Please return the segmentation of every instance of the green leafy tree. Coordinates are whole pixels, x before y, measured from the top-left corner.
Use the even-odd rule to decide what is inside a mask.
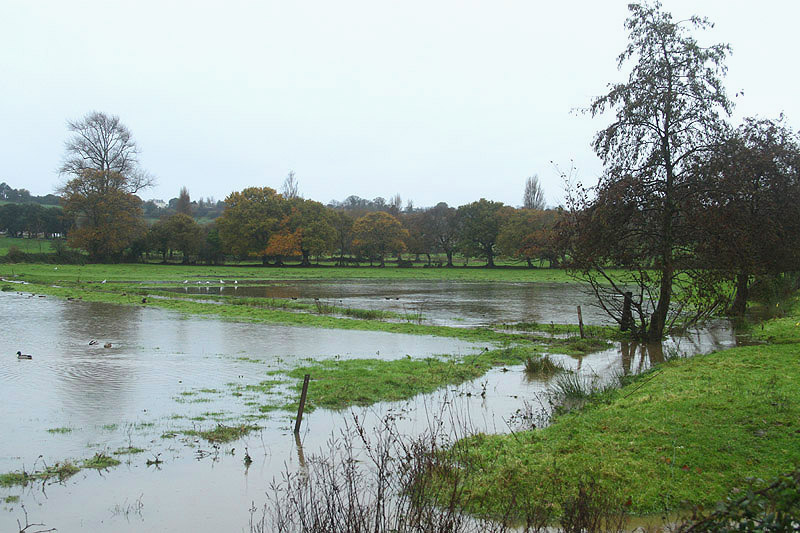
[[[502,203],[491,201],[482,198],[478,201],[460,206],[457,211],[458,238],[461,248],[467,255],[485,258],[487,262],[486,266],[492,269],[495,265],[494,258],[497,253],[496,247],[497,239],[501,229],[506,211]]]
[[[182,213],[178,213],[167,218],[167,224],[171,237],[171,247],[176,250],[182,253],[184,263],[190,262],[192,256],[195,256],[199,251],[202,244],[203,231],[201,227],[192,217]]]
[[[702,177],[701,188],[690,199],[693,207],[690,223],[698,228],[696,252],[699,260],[712,272],[724,272],[735,281],[736,291],[730,313],[741,316],[746,310],[751,280],[756,276],[777,275],[798,269],[800,262],[800,137],[780,120],[750,119],[730,134],[725,143],[713,152],[699,159],[697,172]]]
[[[632,285],[636,318],[635,334],[643,338],[660,341],[668,327],[679,320],[698,319],[713,309],[717,302],[701,286],[694,283],[696,271],[691,249],[692,230],[684,224],[687,218],[681,208],[687,196],[693,194],[696,175],[692,171],[691,158],[715,148],[722,125],[721,115],[729,113],[731,108],[722,83],[725,70],[723,62],[730,48],[726,45],[700,46],[688,31],[711,26],[706,19],[695,17],[676,22],[657,2],[653,4],[631,4],[625,26],[629,32],[629,43],[619,58],[619,66],[631,65],[627,82],[612,84],[608,93],[593,101],[589,110],[595,117],[609,110],[614,112],[613,122],[596,135],[593,148],[605,164],[605,172],[593,195],[578,196],[577,242],[584,249],[573,251],[579,273],[593,287],[602,307],[623,324],[622,308],[617,304]],[[629,274],[623,279],[612,279],[605,270],[608,265],[624,266]]]
[[[271,236],[278,231],[285,214],[285,203],[280,195],[274,189],[267,187],[251,187],[238,192],[231,193],[225,200],[225,209],[223,213],[217,220],[217,229],[225,251],[239,257],[258,256],[262,258],[262,262],[266,265],[268,256],[267,250]]]
[[[191,199],[187,187],[181,187],[175,208],[177,213],[183,214],[188,216],[192,216],[192,208]]]
[[[335,232],[335,248],[338,249],[339,257],[337,262],[338,266],[346,266],[345,255],[351,252],[353,237],[353,227],[355,220],[353,216],[348,211],[337,209],[331,213],[331,222]]]
[[[432,244],[432,252],[445,253],[447,258],[446,267],[453,267],[453,256],[456,250],[458,233],[457,214],[456,209],[448,206],[445,202],[440,202],[435,206],[420,213],[419,223],[422,231]]]

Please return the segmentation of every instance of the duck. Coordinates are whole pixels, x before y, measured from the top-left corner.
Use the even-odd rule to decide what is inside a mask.
[[[27,354],[22,354],[19,350],[17,353],[17,358],[21,360],[25,359],[26,360],[31,360],[32,358],[32,356]]]
[[[109,342],[107,342],[104,344],[104,348],[111,348],[112,346],[113,345]]]
[[[93,340],[90,340],[88,344],[91,346],[99,344],[100,343],[96,340],[92,339]]]

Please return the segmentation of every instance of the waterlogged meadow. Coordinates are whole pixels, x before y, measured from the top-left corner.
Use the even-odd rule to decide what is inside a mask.
[[[5,407],[0,416],[0,486],[0,529],[14,528],[27,510],[30,520],[63,530],[126,531],[157,530],[214,531],[248,529],[250,504],[263,502],[268,485],[285,471],[303,470],[307,456],[320,452],[354,415],[368,426],[380,426],[389,416],[406,435],[425,432],[432,413],[452,408],[471,428],[490,433],[507,433],[524,421],[527,409],[548,411],[547,392],[555,386],[559,373],[540,375],[524,370],[547,353],[549,361],[584,383],[599,385],[620,375],[635,374],[675,354],[705,351],[734,344],[730,330],[722,326],[670,341],[660,348],[620,344],[587,305],[586,295],[562,280],[545,281],[427,280],[265,280],[262,268],[248,278],[242,270],[202,276],[164,268],[165,275],[142,277],[155,270],[61,267],[31,266],[5,272],[0,295],[0,338],[7,354],[0,360],[0,393]],[[292,434],[300,384],[305,373],[312,375],[307,409],[299,437]],[[562,326],[577,305],[582,305],[592,339],[577,339],[577,326]],[[349,316],[340,309],[383,311],[389,315]],[[424,316],[409,316],[408,302],[420,302]],[[15,358],[16,350],[33,355],[29,362]],[[319,310],[319,300],[338,309]]]

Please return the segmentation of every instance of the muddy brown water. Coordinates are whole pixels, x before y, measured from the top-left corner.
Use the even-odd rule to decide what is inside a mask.
[[[64,482],[33,483],[25,487],[0,488],[0,531],[13,530],[24,517],[21,504],[28,510],[29,520],[63,531],[247,531],[250,505],[262,506],[271,481],[285,471],[298,468],[299,452],[306,456],[319,452],[354,412],[369,425],[381,420],[388,412],[398,413],[400,430],[411,435],[426,430],[430,415],[448,401],[479,431],[506,432],[523,400],[535,402],[547,389],[547,383],[527,380],[520,367],[493,370],[477,380],[405,402],[384,403],[344,412],[318,410],[305,416],[299,450],[292,431],[293,414],[277,411],[257,422],[263,429],[217,449],[198,439],[162,438],[162,434],[194,427],[206,429],[215,425],[207,413],[224,412],[234,418],[245,410],[241,400],[224,393],[185,397],[180,394],[201,389],[224,391],[229,382],[243,385],[261,382],[269,370],[291,368],[309,357],[420,357],[442,353],[467,355],[484,347],[458,340],[374,332],[330,330],[232,322],[187,316],[159,309],[105,305],[0,292],[0,339],[4,351],[0,366],[0,472],[39,468],[64,459],[82,460],[100,452],[110,453],[130,445],[148,450],[141,454],[117,456],[123,464],[106,471],[84,470]],[[578,358],[554,355],[563,364],[600,380],[617,373],[639,372],[672,352],[695,353],[733,345],[736,341],[724,323],[665,344],[663,349],[624,346]],[[504,309],[526,310],[536,290],[518,291],[518,284],[506,284],[495,294],[504,294],[504,304],[493,307],[465,295],[465,321],[505,322]],[[429,301],[445,302],[430,306],[427,312],[436,321],[455,314],[461,284],[439,284],[439,294],[426,284]],[[242,462],[245,446],[255,462],[247,469]],[[18,361],[14,355],[17,350],[34,355],[31,361]],[[549,323],[545,310],[536,310],[543,318],[520,318]],[[157,455],[164,462],[157,467],[144,464]],[[19,502],[2,503],[7,496],[20,496]],[[375,284],[352,291],[372,293]],[[566,310],[577,302],[557,300]],[[189,418],[205,415],[206,421],[194,422]],[[66,433],[47,431],[67,427]],[[413,283],[411,293],[421,293]]]

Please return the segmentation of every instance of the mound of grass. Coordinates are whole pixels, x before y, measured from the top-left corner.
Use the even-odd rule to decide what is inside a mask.
[[[47,429],[47,432],[53,434],[64,434],[69,433],[73,431],[73,429],[68,427],[59,427],[55,428],[51,428]]]
[[[557,374],[568,371],[564,367],[551,359],[548,355],[541,356],[527,357],[525,361],[525,373],[530,377],[540,379],[547,379]]]
[[[142,453],[147,450],[138,447],[128,446],[130,447],[120,448],[113,453],[116,455],[129,455]]]
[[[772,478],[800,463],[800,389],[795,385],[800,379],[800,367],[797,363],[798,346],[791,345],[744,347],[664,364],[660,369],[622,388],[596,395],[583,410],[559,417],[549,428],[507,435],[476,435],[457,444],[459,472],[463,477],[472,512],[502,516],[508,502],[523,495],[527,499],[546,498],[542,488],[556,485],[566,492],[578,491],[577,484],[589,477],[608,495],[622,502],[630,501],[630,511],[646,515],[680,507],[682,503],[707,504],[723,499],[729,489],[749,477]]]
[[[32,472],[20,471],[0,474],[0,487],[8,487],[18,485],[24,486],[31,482],[41,480],[46,480],[54,478],[62,482],[80,471],[80,468],[69,461],[64,461],[37,471]]]
[[[244,424],[232,426],[218,424],[216,428],[209,430],[203,430],[199,431],[195,430],[184,431],[186,435],[198,436],[212,443],[227,443],[238,439],[253,431],[260,429],[258,426]]]
[[[86,460],[81,464],[82,468],[105,469],[119,465],[120,461],[102,452],[98,452],[91,458]]]
[[[417,359],[407,358],[389,361],[376,359],[324,360],[290,371],[288,376],[301,380],[305,374],[310,374],[312,379],[309,388],[306,409],[318,407],[333,409],[343,409],[354,405],[363,406],[383,401],[397,401],[411,398],[419,394],[432,392],[444,386],[458,384],[480,377],[493,367],[510,364],[520,364],[533,353],[531,348],[512,347],[485,351],[462,359],[454,358],[433,358]],[[300,389],[302,383],[298,382],[295,390]]]

